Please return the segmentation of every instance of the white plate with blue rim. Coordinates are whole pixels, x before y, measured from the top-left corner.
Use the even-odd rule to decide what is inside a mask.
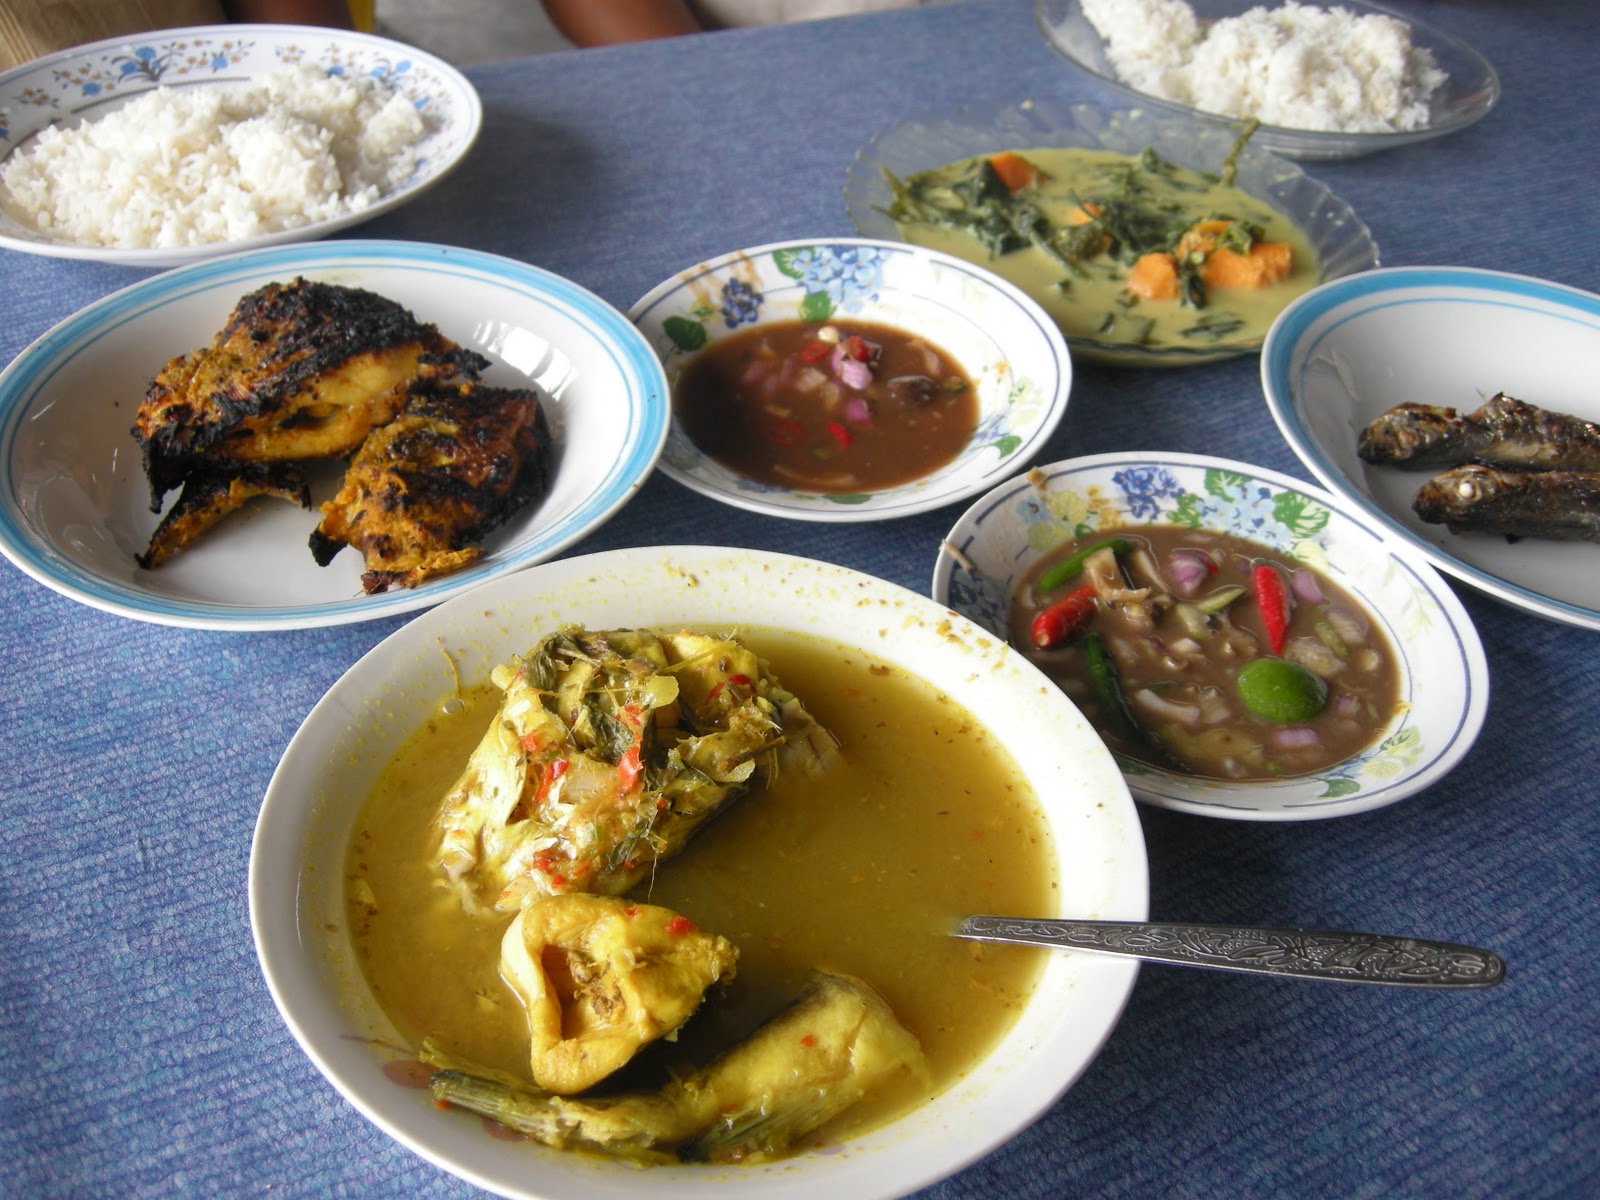
[[[1600,395],[1593,385],[1593,364],[1600,359],[1600,295],[1532,277],[1472,268],[1419,266],[1378,270],[1323,285],[1288,306],[1270,330],[1261,358],[1261,378],[1269,408],[1284,437],[1313,475],[1368,519],[1380,523],[1447,573],[1509,605],[1557,622],[1600,630],[1600,544],[1451,532],[1443,525],[1425,523],[1412,508],[1413,498],[1430,473],[1369,464],[1357,455],[1358,437],[1365,426],[1398,403],[1413,402],[1470,412],[1500,391],[1547,410],[1600,423]]]
[[[932,597],[1007,641],[1013,595],[1036,562],[1066,542],[1108,531],[1174,523],[1244,538],[1324,574],[1366,610],[1394,653],[1401,703],[1363,751],[1314,774],[1267,780],[1223,780],[1162,769],[1118,754],[1116,758],[1136,799],[1154,806],[1205,816],[1258,821],[1301,821],[1347,816],[1393,804],[1441,781],[1471,749],[1487,713],[1490,680],[1481,640],[1456,595],[1424,559],[1385,528],[1338,496],[1278,473],[1231,460],[1179,453],[1129,452],[1095,455],[1049,464],[1000,485],[973,503],[940,545],[932,581]]]
[[[271,248],[197,263],[146,279],[92,304],[43,334],[0,373],[0,551],[32,579],[93,608],[157,624],[238,631],[329,626],[387,617],[434,605],[469,588],[554,556],[608,520],[649,477],[665,443],[670,418],[667,384],[657,356],[622,314],[592,293],[541,268],[478,252],[417,242],[341,240]],[[466,568],[411,589],[364,595],[361,556],[348,548],[319,568],[307,545],[319,514],[280,501],[260,500],[231,515],[174,558],[152,570],[136,563],[158,521],[130,426],[150,380],[171,358],[207,345],[243,295],[265,284],[298,277],[370,290],[405,306],[418,318],[491,360],[483,378],[493,386],[539,388],[546,397],[554,453],[548,489],[484,539],[484,556]],[[335,474],[312,499],[325,501],[339,480]]]
[[[407,177],[386,186],[362,206],[296,226],[226,239],[157,247],[92,244],[68,234],[39,228],[0,185],[0,246],[28,253],[149,268],[178,266],[204,258],[277,244],[314,240],[371,219],[412,200],[454,171],[474,145],[482,124],[482,103],[471,83],[453,66],[420,49],[374,35],[309,26],[239,24],[168,29],[100,41],[46,55],[0,74],[0,169],[19,154],[27,154],[46,128],[72,129],[157,89],[181,90],[258,84],[272,74],[294,67],[315,67],[329,76],[373,80],[376,94],[399,96],[415,109],[423,130],[408,152],[415,157]]]
[[[746,510],[784,518],[826,522],[856,522],[912,516],[973,496],[1022,466],[1043,446],[1064,415],[1072,382],[1072,359],[1062,332],[1035,301],[993,273],[949,255],[898,242],[858,238],[820,238],[774,243],[734,251],[678,271],[635,303],[628,315],[660,356],[673,387],[694,357],[724,339],[767,324],[848,320],[893,327],[928,339],[963,367],[977,391],[977,423],[967,442],[950,462],[909,483],[872,490],[804,490],[761,482],[700,450],[675,418],[661,464],[663,473],[702,495]]]

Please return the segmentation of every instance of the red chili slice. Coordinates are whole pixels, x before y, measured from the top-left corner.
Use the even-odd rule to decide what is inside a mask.
[[[1288,593],[1276,568],[1267,564],[1257,564],[1253,570],[1252,579],[1256,601],[1260,611],[1271,654],[1281,655],[1285,645],[1290,613]]]
[[[1085,584],[1053,603],[1036,616],[1031,627],[1031,636],[1035,646],[1041,649],[1050,649],[1061,645],[1088,625],[1097,610],[1096,592],[1093,584]]]

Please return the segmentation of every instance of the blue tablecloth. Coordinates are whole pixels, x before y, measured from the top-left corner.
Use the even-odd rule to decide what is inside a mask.
[[[1600,639],[1460,590],[1486,644],[1494,694],[1478,745],[1450,777],[1395,808],[1329,822],[1256,825],[1141,809],[1151,860],[1154,917],[1411,932],[1487,945],[1508,957],[1509,981],[1492,991],[1460,995],[1328,986],[1156,967],[1142,971],[1125,1016],[1086,1075],[1038,1124],[927,1197],[1600,1196],[1600,902],[1600,806],[1593,792],[1600,696]],[[2,563],[0,746],[0,1193],[16,1196],[310,1195],[460,1197],[474,1190],[389,1141],[323,1082],[280,1021],[255,963],[246,904],[247,859],[258,804],[282,749],[323,690],[399,622],[247,635],[186,631],[127,621],[71,603]],[[499,63],[470,70],[487,107],[483,139],[458,173],[411,205],[354,232],[463,245],[527,260],[581,283],[622,309],[674,270],[730,248],[789,237],[851,234],[840,195],[845,163],[886,122],[961,101],[1051,95],[1111,99],[1053,55],[1034,29],[1028,0],[971,3]],[[1600,7],[1585,0],[1394,0],[1394,7],[1457,33],[1490,57],[1505,86],[1499,108],[1467,132],[1380,156],[1309,167],[1370,223],[1387,264],[1454,264],[1510,270],[1592,290],[1600,286],[1600,133]],[[1118,448],[1220,453],[1307,478],[1265,411],[1254,358],[1170,373],[1080,365],[1068,414],[1041,461]],[[742,514],[656,476],[621,514],[570,552],[662,542],[735,543],[836,561],[926,592],[936,545],[960,507],[888,524],[817,525]],[[142,273],[0,252],[0,362],[62,318]]]

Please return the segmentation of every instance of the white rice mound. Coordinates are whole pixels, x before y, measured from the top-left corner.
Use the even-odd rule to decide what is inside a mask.
[[[412,177],[427,126],[412,103],[374,79],[330,76],[312,65],[276,71],[253,83],[234,86],[159,87],[90,122],[71,128],[49,127],[0,169],[8,214],[57,239],[98,247],[161,248],[227,241],[278,232],[360,211]]]
[[[1358,15],[1342,8],[1325,9],[1288,0],[1279,8],[1256,7],[1238,16],[1203,24],[1185,0],[1080,0],[1084,15],[1105,40],[1107,57],[1122,83],[1152,96],[1228,117],[1253,117],[1268,125],[1323,132],[1384,133],[1416,130],[1429,124],[1429,98],[1448,79],[1430,52],[1412,44],[1409,25],[1383,14]]]

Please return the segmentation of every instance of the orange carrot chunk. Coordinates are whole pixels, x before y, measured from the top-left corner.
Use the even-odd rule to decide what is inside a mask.
[[[1201,280],[1209,287],[1251,289],[1259,289],[1281,281],[1289,275],[1293,261],[1292,247],[1286,243],[1255,242],[1246,255],[1226,248],[1218,248],[1212,252],[1201,269]]]
[[[1126,283],[1127,290],[1142,298],[1152,300],[1172,300],[1178,297],[1179,291],[1176,261],[1172,255],[1161,253],[1147,253],[1138,258],[1129,273]]]
[[[1036,181],[1037,171],[1033,164],[1020,155],[1010,151],[1004,151],[989,157],[989,163],[1005,186],[1014,193],[1032,185]]]

